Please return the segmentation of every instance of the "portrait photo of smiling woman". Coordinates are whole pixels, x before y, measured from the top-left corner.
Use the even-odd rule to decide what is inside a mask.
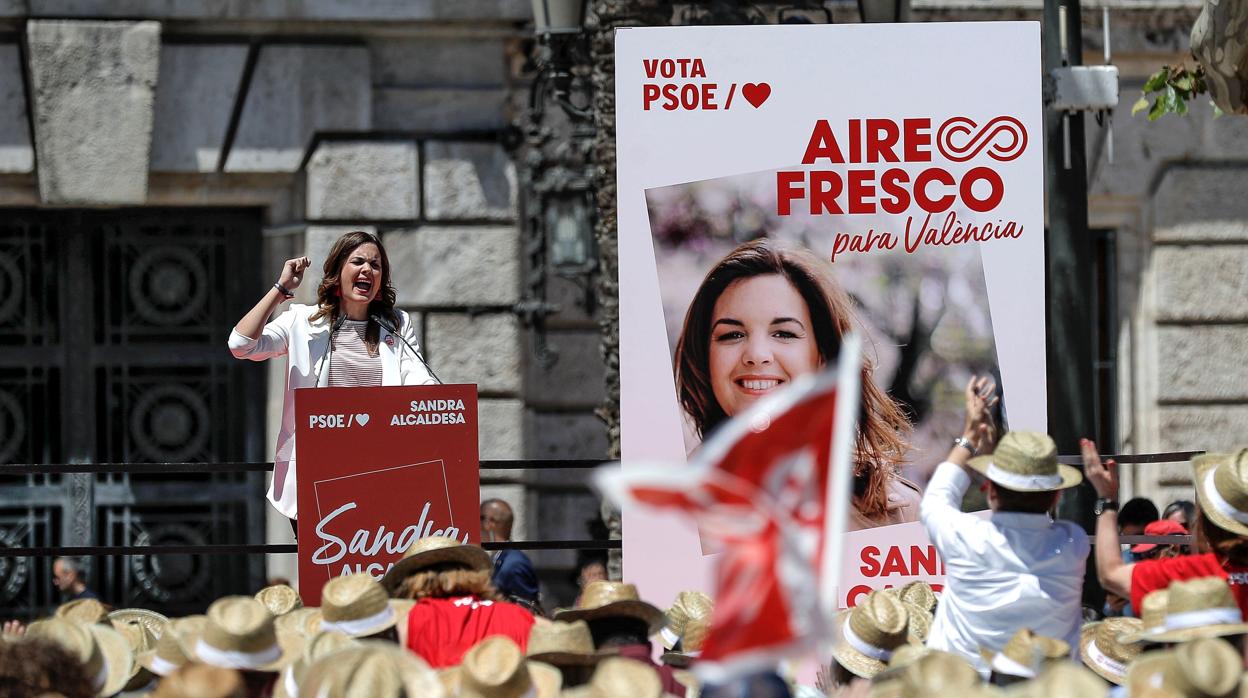
[[[646,189],[646,202],[674,392],[660,398],[677,402],[685,456],[690,455],[725,421],[804,374],[816,372],[837,361],[842,337],[852,330],[863,339],[862,406],[854,470],[854,499],[848,524],[852,530],[916,521],[922,489],[963,427],[965,385],[972,376],[992,375],[1001,395],[999,424],[1006,424],[1010,387],[998,372],[997,345],[985,276],[985,260],[977,244],[922,249],[912,254],[903,249],[834,254],[837,236],[844,231],[897,230],[905,224],[889,216],[777,215],[775,172],[762,171]]]
[[[281,304],[292,299],[312,261],[306,256],[285,261],[279,279],[233,329],[228,344],[235,358],[259,361],[286,355],[287,367],[281,429],[277,441],[273,479],[267,496],[276,509],[292,520],[297,518],[294,389],[317,387],[349,387],[434,384],[439,382],[419,352],[415,326],[407,312],[395,308],[396,297],[388,257],[380,237],[366,231],[344,233],[332,246],[325,259],[315,305],[295,304],[271,321],[265,322]]]
[[[829,265],[809,251],[762,238],[738,246],[710,270],[692,299],[675,351],[675,375],[679,400],[697,433],[703,440],[724,422],[800,376],[816,372],[837,358],[842,337],[857,327],[849,297],[831,280]],[[850,530],[918,520],[920,488],[899,475],[898,466],[906,454],[910,424],[899,405],[875,385],[871,360],[863,357],[861,418],[855,445],[854,502],[849,521]]]

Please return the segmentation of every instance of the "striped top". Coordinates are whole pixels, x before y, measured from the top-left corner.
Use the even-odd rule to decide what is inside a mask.
[[[332,338],[332,352],[330,362],[329,387],[369,387],[382,385],[382,363],[379,352],[375,355],[370,355],[365,339],[368,320],[346,320]]]

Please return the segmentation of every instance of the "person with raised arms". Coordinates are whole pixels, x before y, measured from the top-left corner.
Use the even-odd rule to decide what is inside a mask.
[[[265,322],[281,304],[292,299],[312,261],[306,256],[285,261],[279,279],[233,329],[228,344],[235,358],[261,361],[284,355],[288,357],[281,429],[277,439],[273,479],[267,496],[275,508],[290,519],[297,519],[294,389],[300,388],[435,384],[439,382],[421,355],[417,344],[415,324],[407,313],[395,308],[396,296],[388,257],[380,237],[366,231],[344,233],[332,246],[325,260],[315,305],[293,304],[274,320]]]
[[[1063,490],[1083,481],[1078,469],[1058,463],[1056,443],[1044,433],[1010,431],[993,447],[995,432],[990,410],[997,400],[990,380],[971,378],[965,393],[967,412],[962,436],[957,437],[945,463],[940,464],[928,485],[920,507],[920,517],[948,572],[927,643],[929,647],[954,653],[971,662],[986,677],[990,668],[980,648],[997,654],[1017,631],[1024,628],[1078,647],[1080,638],[1082,589],[1090,543],[1084,530],[1072,522],[1054,520],[1051,514]],[[984,518],[960,511],[963,496],[976,477],[986,478],[990,517]]]
[[[1243,619],[1248,619],[1248,448],[1232,454],[1205,454],[1192,459],[1192,467],[1197,503],[1193,524],[1195,554],[1145,560],[1132,564],[1124,563],[1119,552],[1118,513],[1119,480],[1115,461],[1102,462],[1094,442],[1084,439],[1081,444],[1084,470],[1099,496],[1094,511],[1097,517],[1096,532],[1098,542],[1095,561],[1099,581],[1106,590],[1131,599],[1133,608],[1141,608],[1145,596],[1154,591],[1167,589],[1173,582],[1208,577],[1217,577],[1227,580]]]

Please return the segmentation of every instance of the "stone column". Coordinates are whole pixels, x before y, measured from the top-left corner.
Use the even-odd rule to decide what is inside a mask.
[[[1142,431],[1152,426],[1143,450],[1173,451],[1196,450],[1226,453],[1242,447],[1248,423],[1248,362],[1243,361],[1248,339],[1248,282],[1244,270],[1248,257],[1248,181],[1241,168],[1229,168],[1217,163],[1193,163],[1169,167],[1161,176],[1152,207],[1152,245],[1142,315],[1144,352],[1137,361],[1150,375],[1140,381],[1147,400],[1140,418]],[[1191,499],[1191,470],[1188,463],[1179,462],[1140,469],[1137,494],[1153,497],[1159,508],[1175,498]]]

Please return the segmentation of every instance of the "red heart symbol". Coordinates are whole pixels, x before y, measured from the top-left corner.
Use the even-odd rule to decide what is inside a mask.
[[[756,108],[760,107],[769,97],[771,93],[771,86],[767,83],[747,83],[742,86],[742,94],[749,103]]]

